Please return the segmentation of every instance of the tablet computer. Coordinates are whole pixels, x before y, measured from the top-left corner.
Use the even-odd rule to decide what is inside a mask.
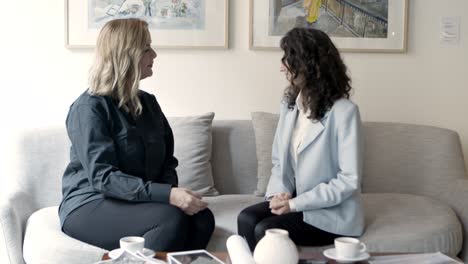
[[[169,264],[225,264],[225,263],[216,257],[205,250],[195,250],[191,251],[186,251],[173,253],[169,253],[167,254],[167,258],[169,262]]]

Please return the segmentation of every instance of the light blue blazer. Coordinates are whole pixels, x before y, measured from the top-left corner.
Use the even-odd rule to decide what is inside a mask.
[[[318,228],[334,234],[349,236],[361,236],[364,230],[364,219],[362,206],[360,185],[362,169],[361,138],[361,121],[358,106],[346,99],[339,99],[321,120],[319,125],[311,127],[305,136],[298,150],[297,164],[295,170],[292,166],[290,155],[290,142],[298,114],[297,106],[288,110],[287,103],[282,103],[280,111],[280,117],[275,136],[272,151],[272,159],[273,167],[267,190],[266,197],[282,192],[293,194],[296,190],[296,196],[293,200],[297,211],[303,212],[305,222]]]

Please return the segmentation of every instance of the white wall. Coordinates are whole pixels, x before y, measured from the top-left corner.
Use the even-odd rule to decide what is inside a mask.
[[[408,53],[398,54],[343,53],[354,82],[355,94],[354,99],[360,106],[363,120],[402,122],[439,126],[455,130],[460,134],[468,162],[468,110],[466,101],[468,96],[468,0],[410,0]],[[64,47],[64,1],[38,1],[34,0],[14,1],[2,1],[2,10],[17,10],[13,12],[3,12],[0,21],[1,32],[0,49],[1,118],[2,126],[12,128],[63,125],[69,104],[87,87],[87,72],[93,58],[91,50],[69,50]],[[286,83],[279,71],[281,51],[249,51],[248,46],[248,0],[230,0],[230,49],[221,51],[194,51],[158,50],[154,77],[141,83],[145,90],[155,93],[166,114],[170,116],[186,115],[215,111],[218,119],[248,119],[252,111],[277,111],[279,98]],[[439,43],[439,20],[440,16],[460,16],[463,24],[460,46],[442,47]]]

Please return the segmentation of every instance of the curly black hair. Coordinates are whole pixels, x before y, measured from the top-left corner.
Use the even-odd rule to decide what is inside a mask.
[[[342,60],[339,52],[327,34],[320,30],[309,28],[294,28],[287,33],[281,40],[280,46],[285,53],[281,60],[283,64],[290,74],[290,86],[285,89],[284,98],[291,110],[294,106],[297,97],[300,91],[303,103],[310,111],[309,119],[320,120],[338,99],[345,98],[349,99],[351,88],[351,80],[347,74],[347,70],[346,66]]]

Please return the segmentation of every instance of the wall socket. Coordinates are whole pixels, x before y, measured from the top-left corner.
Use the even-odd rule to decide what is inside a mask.
[[[440,41],[442,45],[459,45],[460,41],[460,21],[461,21],[460,17],[456,17],[448,16],[447,17],[443,17],[441,18],[440,29]]]

